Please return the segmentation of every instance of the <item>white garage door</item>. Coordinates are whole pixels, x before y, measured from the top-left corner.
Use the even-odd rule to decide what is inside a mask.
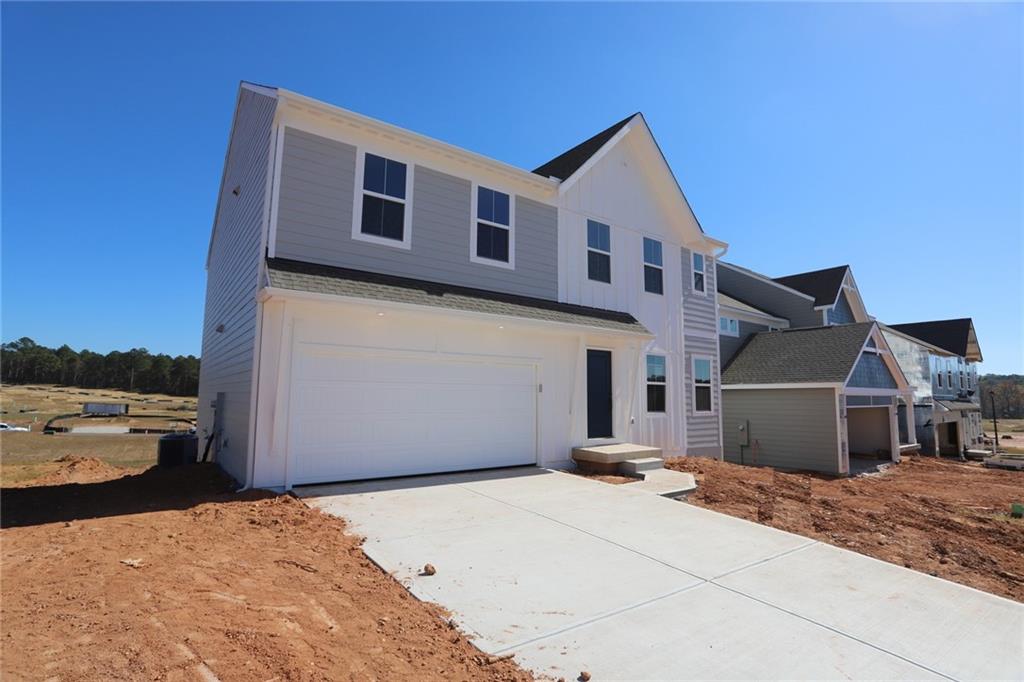
[[[536,406],[537,384],[535,364],[490,359],[478,361],[451,356],[352,352],[329,346],[300,344],[293,358],[289,432],[289,462],[292,484],[348,480],[528,464],[536,462]]]

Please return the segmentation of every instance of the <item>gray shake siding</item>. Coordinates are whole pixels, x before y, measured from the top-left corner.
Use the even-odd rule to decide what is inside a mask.
[[[851,387],[893,389],[897,389],[897,384],[885,363],[876,353],[863,353],[854,368],[847,385]]]
[[[719,416],[722,408],[721,400],[720,367],[718,357],[718,322],[716,310],[716,273],[715,262],[711,257],[705,256],[705,294],[696,293],[693,288],[692,263],[692,252],[684,247],[681,251],[681,267],[683,282],[684,382],[684,403],[686,426],[686,453],[693,455],[719,456],[721,452]],[[712,413],[695,413],[693,402],[693,356],[711,358]]]
[[[223,430],[217,459],[222,468],[237,480],[245,481],[246,472],[257,314],[256,294],[262,258],[262,234],[272,121],[277,99],[242,88],[240,93],[235,123],[229,146],[209,256],[198,405],[199,432],[202,437],[213,433],[214,415],[210,405],[220,392],[224,394]],[[237,186],[240,192],[236,197],[232,190]]]
[[[729,362],[742,346],[748,337],[754,334],[761,332],[768,331],[769,327],[766,325],[755,324],[742,320],[738,320],[739,332],[739,336],[737,337],[720,334],[719,339],[721,362],[723,367],[727,366]]]
[[[828,319],[830,324],[847,324],[856,322],[856,320],[845,293],[845,291],[838,296],[837,304],[828,310]]]
[[[726,264],[718,264],[717,271],[719,282],[719,290],[730,296],[778,317],[789,319],[791,328],[814,326],[820,326],[823,320],[821,311],[814,310],[814,301],[749,275]]]
[[[354,146],[286,127],[283,151],[275,255],[279,257],[553,300],[558,296],[557,265],[557,208],[522,197],[515,197],[515,270],[470,261],[471,181],[419,166],[408,169],[413,173],[411,249],[403,249],[352,239],[352,232],[357,154]]]
[[[724,415],[724,455],[727,462],[764,465],[790,469],[806,469],[835,474],[839,474],[836,403],[835,392],[831,389],[794,388],[790,389],[728,389],[723,391]],[[748,425],[749,446],[740,447],[740,425]]]

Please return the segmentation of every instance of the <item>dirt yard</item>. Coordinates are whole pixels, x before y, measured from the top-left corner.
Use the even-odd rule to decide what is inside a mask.
[[[806,473],[781,473],[768,468],[749,467],[701,458],[680,458],[667,461],[668,468],[694,473],[698,483],[697,492],[689,497],[691,503],[809,537],[992,593],[1024,602],[1024,520],[1009,517],[1011,502],[1024,502],[1024,472],[1002,471],[928,457],[909,457],[878,475],[838,480]]]
[[[307,508],[292,497],[255,492],[235,495],[212,466],[128,472],[96,459],[67,456],[30,486],[3,489],[0,499],[0,529],[2,678],[6,681],[43,679],[292,680],[452,679],[457,680],[530,680],[511,660],[489,660],[445,621],[439,608],[419,602],[366,558],[357,539],[344,535],[342,521]]]

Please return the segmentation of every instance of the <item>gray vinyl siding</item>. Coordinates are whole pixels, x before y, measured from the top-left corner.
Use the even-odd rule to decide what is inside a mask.
[[[856,322],[854,314],[844,291],[839,296],[836,304],[828,310],[828,316],[829,324],[847,324]]]
[[[217,461],[226,472],[240,482],[246,480],[246,473],[257,317],[256,293],[262,258],[262,233],[272,122],[277,99],[242,88],[230,139],[208,264],[198,405],[198,428],[201,436],[212,434],[214,417],[211,405],[218,393],[224,393],[223,433]],[[236,187],[240,189],[238,197],[231,191]],[[222,324],[223,332],[215,331]]]
[[[719,456],[721,451],[719,414],[721,409],[721,369],[718,358],[718,327],[715,259],[705,255],[705,290],[703,294],[694,291],[692,271],[692,252],[682,247],[680,256],[681,261],[684,350],[684,403],[686,426],[686,450],[688,454]],[[693,360],[694,356],[711,358],[712,396],[712,413],[695,413],[693,402]]]
[[[553,300],[557,300],[557,208],[523,197],[515,196],[515,270],[470,261],[471,201],[471,181],[417,165],[408,171],[413,172],[411,250],[360,241],[352,238],[357,152],[354,146],[286,127],[283,151],[275,253],[278,257]]]
[[[821,311],[814,310],[814,302],[780,287],[750,276],[726,265],[718,264],[717,271],[720,292],[779,317],[789,320],[791,328],[815,326],[821,326],[823,321]]]
[[[734,389],[723,391],[724,415],[723,426],[725,443],[724,455],[727,462],[763,465],[787,469],[800,469],[839,474],[836,403],[835,392],[831,389],[786,388],[782,389]],[[741,448],[739,427],[748,423],[749,445]]]
[[[720,334],[719,339],[720,355],[722,366],[726,367],[730,361],[750,336],[759,332],[768,331],[769,327],[765,325],[751,323],[743,320],[738,320],[739,336],[736,337]]]

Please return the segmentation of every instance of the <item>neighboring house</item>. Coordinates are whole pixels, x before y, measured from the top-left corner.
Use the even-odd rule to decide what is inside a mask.
[[[863,303],[848,265],[778,278],[772,278],[734,264],[718,262],[720,352],[723,362],[724,457],[729,461],[840,474],[848,473],[850,456],[899,460],[900,453],[917,448],[915,439],[906,437],[907,417],[900,408],[912,401],[912,390]]]
[[[899,461],[901,449],[897,413],[897,399],[901,396],[909,399],[910,389],[875,321],[789,329],[754,334],[723,371],[724,454],[726,461],[791,469],[805,469],[840,475],[850,473],[850,457],[884,458]]]
[[[666,455],[722,455],[721,406],[716,262],[727,246],[703,232],[641,114],[634,114],[531,172],[284,90],[245,83],[240,86],[210,244],[199,407],[199,430],[215,436],[217,462],[243,484],[267,487],[527,464],[566,465],[574,446],[627,441],[660,447]]]
[[[976,447],[983,443],[977,364],[983,359],[971,318],[955,319],[883,326],[882,330],[913,391],[914,419],[917,439],[924,454],[961,455],[965,449]],[[905,408],[900,415],[900,429],[905,435],[907,428]]]

